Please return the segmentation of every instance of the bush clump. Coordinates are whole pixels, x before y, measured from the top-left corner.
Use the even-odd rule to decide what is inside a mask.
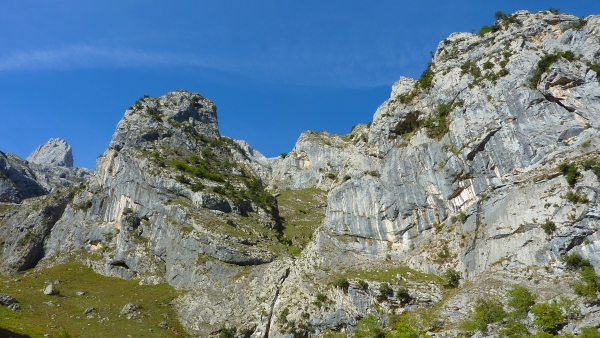
[[[379,293],[378,300],[380,301],[384,301],[388,299],[388,295],[389,296],[393,295],[393,290],[390,286],[389,284],[384,282],[385,283],[381,283],[379,287]]]
[[[513,309],[512,315],[517,318],[522,318],[526,317],[528,312],[531,307],[535,304],[536,296],[533,294],[526,288],[520,285],[515,284],[507,291],[508,301],[508,306]]]
[[[561,259],[565,264],[567,268],[567,269],[574,270],[579,270],[585,267],[591,267],[589,260],[585,259],[578,253],[572,253],[562,257]]]
[[[530,310],[534,317],[533,324],[539,327],[543,331],[551,334],[555,334],[566,324],[566,320],[558,303],[554,302],[549,303],[539,303],[532,306]]]
[[[485,25],[481,27],[478,33],[478,35],[482,37],[486,34],[495,31],[495,27],[493,26],[489,26]]]
[[[581,268],[580,274],[581,280],[573,285],[574,291],[577,295],[582,296],[588,303],[593,303],[598,301],[597,295],[600,290],[600,277],[596,274],[594,269],[590,266],[585,266]]]
[[[496,22],[491,26],[487,26],[485,25],[479,30],[478,35],[482,37],[486,34],[492,32],[496,32],[500,30],[503,26],[507,26],[512,23],[516,24],[521,25],[521,22],[517,20],[516,15],[508,15],[498,10],[495,14],[495,18]]]
[[[347,279],[345,278],[338,278],[333,284],[334,287],[341,289],[345,292],[347,292],[350,285]]]
[[[407,304],[411,302],[413,298],[410,295],[407,289],[403,288],[399,288],[397,292],[396,293],[396,297],[402,305],[403,304]]]
[[[587,196],[583,196],[576,193],[572,191],[569,191],[564,197],[572,203],[585,203],[589,202]]]
[[[494,323],[502,321],[507,315],[498,299],[491,297],[493,298],[480,298],[475,301],[475,305],[470,315],[470,319],[464,323],[461,328],[471,331],[476,329],[484,333],[487,331],[488,325]]]
[[[587,20],[583,18],[579,18],[578,20],[570,23],[563,28],[563,31],[568,31],[566,30],[572,29],[576,31],[578,31],[580,30],[587,25],[588,21]]]
[[[444,272],[443,276],[446,281],[448,287],[455,288],[459,286],[461,277],[459,273],[453,268],[449,268]]]
[[[381,323],[374,314],[370,314],[369,316],[365,317],[358,321],[354,335],[357,338],[385,338],[385,332]]]
[[[412,101],[418,94],[422,90],[426,90],[431,88],[435,74],[432,69],[434,63],[429,62],[425,71],[421,75],[420,77],[415,83],[412,90],[406,93],[400,94],[395,98],[401,103],[406,104]]]
[[[87,201],[74,205],[74,209],[77,210],[87,211],[92,205],[92,201],[91,200],[87,200]]]
[[[550,220],[545,220],[547,221],[543,224],[541,226],[544,231],[547,235],[551,235],[556,229],[556,226],[554,222]]]
[[[444,103],[438,105],[436,109],[435,114],[424,121],[423,125],[425,126],[428,136],[433,139],[440,140],[449,130],[450,121],[449,117],[452,107],[450,104],[442,104]]]
[[[526,325],[516,321],[509,321],[500,331],[499,337],[504,338],[515,338],[530,337],[529,332]],[[531,336],[536,338],[537,336]]]
[[[183,175],[177,175],[176,177],[175,175],[175,180],[180,183],[185,184],[187,185],[191,183],[191,180],[185,176]]]
[[[560,164],[558,168],[559,170],[565,178],[567,182],[570,186],[574,186],[577,180],[580,175],[580,173],[577,169],[574,163],[565,163],[567,162]]]
[[[529,84],[530,88],[535,89],[541,77],[550,67],[550,66],[561,58],[571,61],[575,59],[575,55],[570,50],[565,52],[559,52],[552,54],[546,55],[539,60],[537,66],[531,79]]]

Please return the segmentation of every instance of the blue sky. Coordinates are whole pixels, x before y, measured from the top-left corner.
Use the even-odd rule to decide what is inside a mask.
[[[391,86],[400,76],[419,77],[438,43],[453,32],[477,30],[483,25],[493,23],[495,10],[511,13],[522,8],[534,12],[554,7],[578,16],[600,14],[600,2],[596,0],[564,1],[436,1],[432,0],[406,1],[210,1],[52,1],[2,0],[0,7],[0,150],[14,153],[24,158],[38,146],[54,136],[64,138],[74,149],[75,165],[94,168],[96,157],[106,149],[116,125],[127,107],[144,95],[159,96],[177,88],[201,93],[217,104],[221,134],[243,140],[270,157],[290,151],[301,132],[307,130],[325,130],[332,133],[347,133],[353,125],[370,121],[377,107],[388,98]]]

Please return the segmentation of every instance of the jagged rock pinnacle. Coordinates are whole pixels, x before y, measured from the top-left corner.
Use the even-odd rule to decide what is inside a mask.
[[[73,158],[71,146],[64,140],[60,138],[51,138],[49,141],[40,146],[29,155],[26,160],[37,164],[55,166],[73,167]]]

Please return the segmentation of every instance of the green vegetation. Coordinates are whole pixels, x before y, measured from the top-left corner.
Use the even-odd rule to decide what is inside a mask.
[[[205,179],[225,184],[213,188],[213,192],[223,195],[232,199],[234,203],[240,206],[246,201],[251,201],[260,207],[273,213],[275,211],[277,203],[275,199],[272,195],[265,191],[263,186],[258,179],[244,169],[240,169],[241,174],[238,176],[230,174],[231,168],[237,168],[237,163],[230,162],[228,158],[223,159],[220,154],[228,152],[230,148],[224,149],[205,147],[201,153],[202,157],[192,154],[183,160],[180,158],[172,159],[169,164],[183,173],[175,177],[176,181],[190,186],[193,191],[199,191],[203,189],[205,185],[200,182],[194,182],[183,174],[190,174],[199,179]]]
[[[378,301],[383,301],[387,300],[389,296],[393,295],[393,290],[387,282],[384,282],[380,284],[379,289]]]
[[[350,285],[347,279],[342,277],[335,281],[333,284],[334,287],[341,289],[346,293],[347,292]]]
[[[8,204],[0,203],[0,214],[9,214],[15,211],[19,208],[19,206],[14,204]]]
[[[215,171],[214,165],[207,160],[202,163],[197,163],[197,165],[191,165],[182,160],[174,159],[169,163],[178,170],[189,173],[195,176],[195,177],[202,178],[217,182],[225,182],[225,177],[216,170]],[[222,163],[226,166],[230,163]]]
[[[512,23],[516,24],[521,25],[521,22],[517,20],[516,15],[508,15],[498,10],[495,14],[495,18],[496,22],[491,26],[487,26],[485,25],[479,30],[478,35],[482,37],[486,34],[492,32],[496,32],[502,29],[503,25],[505,27]]]
[[[315,301],[313,301],[313,304],[319,308],[323,306],[323,304],[327,302],[328,300],[327,296],[321,293],[317,293]]]
[[[412,90],[410,92],[398,95],[396,99],[401,103],[406,104],[410,102],[417,96],[420,91],[430,89],[433,84],[432,84],[435,74],[432,69],[434,63],[429,62],[425,71],[421,75],[420,77],[415,83]]]
[[[363,280],[359,280],[357,283],[359,289],[363,290],[364,291],[368,290],[369,286],[369,284]]]
[[[599,179],[600,181],[600,164],[597,163],[595,159],[587,159],[582,163],[584,170],[592,170],[592,172],[596,175],[597,179]],[[584,142],[583,146],[586,147],[590,145],[590,140]]]
[[[399,301],[402,304],[406,304],[411,302],[412,300],[412,298],[409,293],[408,290],[402,287],[400,287],[396,293],[396,297]]]
[[[154,108],[149,108],[148,110],[147,108],[147,113],[153,118],[159,121],[162,121],[162,119],[164,116],[164,115]]]
[[[91,200],[87,200],[87,201],[79,203],[80,204],[76,204],[72,207],[76,210],[79,210],[86,211],[92,206],[92,202]]]
[[[560,164],[558,168],[559,170],[565,178],[567,182],[570,186],[574,186],[576,182],[580,175],[580,173],[577,169],[574,163],[565,163],[567,162]]]
[[[193,192],[197,192],[205,189],[205,185],[200,182],[195,182],[190,184],[190,188]]]
[[[587,196],[577,194],[576,192],[570,191],[564,196],[564,197],[572,203],[588,203],[589,201],[587,197]]]
[[[370,281],[380,282],[384,282],[392,284],[397,284],[399,281],[397,276],[399,275],[405,279],[417,282],[428,282],[432,281],[441,284],[445,283],[443,279],[433,274],[426,274],[404,266],[397,267],[393,261],[386,261],[379,269],[369,269],[348,271],[342,275],[348,279],[360,278],[364,278]]]
[[[282,221],[282,240],[287,246],[288,251],[295,256],[299,256],[301,252],[311,239],[315,230],[321,223],[325,216],[326,192],[315,188],[298,190],[283,190],[277,198],[279,210],[279,214]]]
[[[561,58],[563,58],[569,61],[575,60],[575,55],[570,50],[565,52],[558,52],[553,54],[549,54],[544,56],[539,60],[535,71],[530,81],[529,86],[532,89],[536,89],[538,83],[542,76],[550,67],[550,66]]]
[[[597,77],[598,81],[600,81],[600,63],[587,63],[588,67],[595,72]]]
[[[434,63],[430,62],[429,62],[426,69],[421,75],[420,77],[415,84],[415,88],[424,89],[422,90],[430,89],[432,86],[432,82],[435,74],[434,73],[432,69]]]
[[[525,318],[530,308],[535,304],[536,296],[533,294],[526,288],[520,285],[515,284],[507,291],[508,301],[508,306],[514,310],[511,313],[511,315],[516,318]]]
[[[23,246],[26,245],[35,240],[36,236],[36,234],[31,230],[33,229],[27,229],[23,235],[24,236],[21,236],[17,242],[18,247],[19,246]]]
[[[389,328],[384,328],[379,318],[375,314],[371,314],[368,316],[363,318],[358,322],[355,333],[355,338],[419,338],[419,332],[406,322],[406,318],[404,316],[392,315],[389,316]]]
[[[177,175],[176,177],[175,175],[175,180],[180,183],[185,184],[190,184],[191,182],[191,180],[185,176],[183,175]]]
[[[357,324],[356,329],[354,334],[356,338],[385,338],[386,336],[381,323],[378,319],[374,314],[370,314],[370,315],[361,319]]]
[[[365,171],[364,173],[365,175],[369,175],[373,177],[380,177],[380,173],[374,170],[372,171]]]
[[[178,295],[171,286],[164,284],[151,286],[147,285],[140,286],[138,280],[127,280],[101,276],[78,263],[68,263],[47,269],[30,271],[11,277],[0,278],[3,290],[17,299],[21,307],[19,311],[12,311],[0,305],[0,315],[2,319],[2,327],[13,332],[34,337],[41,337],[47,334],[53,337],[138,337],[186,337],[185,332],[177,320],[177,315],[170,302]],[[140,320],[130,320],[119,314],[124,305],[132,302],[140,305]],[[59,296],[46,296],[39,291],[46,285],[45,280],[61,280]],[[93,318],[89,318],[83,313],[90,308],[94,308]],[[170,329],[163,329],[158,326],[159,321],[166,321]],[[83,296],[76,296],[78,291],[86,292]],[[51,306],[44,303],[50,301],[55,305]],[[14,282],[16,277],[20,282]]]
[[[504,338],[516,338],[529,337],[529,332],[526,326],[519,322],[514,321],[510,321],[499,331],[499,337]]]
[[[462,210],[457,214],[456,218],[458,222],[459,220],[459,222],[464,223],[464,222],[467,218],[466,214]]]
[[[434,115],[425,120],[423,124],[426,129],[428,137],[439,140],[449,131],[449,127],[450,123],[449,115],[452,110],[452,106],[448,104],[441,103],[437,107]]]
[[[551,235],[556,229],[556,227],[555,223],[550,220],[546,220],[544,224],[541,225],[542,228],[547,235]]]
[[[472,75],[475,80],[476,80],[483,75],[482,74],[480,68],[473,62],[469,60],[469,61],[465,62],[461,67],[461,75],[467,74],[467,73]]]
[[[281,313],[280,311],[279,317],[279,321],[282,323],[286,323],[288,322],[287,317],[289,314],[289,308],[287,307],[283,309]]]
[[[580,30],[587,25],[588,21],[587,20],[583,18],[579,18],[578,20],[570,23],[563,28],[563,32],[568,30],[571,29],[578,31]]]
[[[579,337],[582,338],[600,338],[600,331],[595,327],[585,327],[581,329],[581,333]]]
[[[556,302],[552,302],[550,303],[539,303],[532,306],[530,310],[534,317],[533,324],[537,326],[545,332],[552,334],[556,334],[559,329],[565,324],[566,324],[566,320],[562,312],[560,305]]]
[[[419,118],[421,114],[417,111],[413,111],[415,112],[410,112],[404,116],[403,120],[396,125],[391,131],[397,135],[403,136],[408,135],[419,129],[421,126],[422,122]]]
[[[589,260],[585,259],[578,253],[572,253],[561,257],[561,259],[565,264],[568,269],[573,270],[580,270],[585,267],[591,267]]]
[[[451,288],[455,288],[459,286],[461,277],[459,273],[453,268],[449,268],[444,272],[443,276],[446,282],[447,286]]]
[[[470,319],[464,322],[461,326],[462,329],[468,331],[478,330],[485,333],[487,331],[488,325],[494,323],[502,321],[507,315],[498,299],[491,297],[487,297],[485,298],[478,298],[470,315]]]
[[[577,295],[583,297],[587,302],[592,303],[597,302],[598,298],[597,296],[600,291],[600,276],[597,276],[592,266],[582,266],[580,273],[580,280],[573,285],[574,291]]]
[[[478,33],[478,35],[482,37],[486,34],[495,31],[495,27],[493,26],[489,26],[485,25],[481,27]]]

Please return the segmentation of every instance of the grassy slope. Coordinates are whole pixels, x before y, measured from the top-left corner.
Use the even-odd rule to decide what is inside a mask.
[[[280,215],[283,219],[283,240],[289,245],[288,250],[295,256],[299,256],[301,252],[310,240],[314,231],[322,222],[325,216],[327,192],[314,188],[298,190],[283,190],[277,198]]]
[[[11,311],[0,305],[0,328],[35,337],[41,337],[45,334],[55,337],[180,337],[186,336],[170,303],[176,296],[176,291],[170,286],[166,284],[151,286],[140,286],[138,280],[127,280],[102,276],[78,263],[69,263],[38,271],[30,271],[14,276],[0,278],[0,292],[9,294],[17,299],[22,309],[15,311]],[[126,303],[135,303],[141,306],[139,312],[141,319],[131,320],[119,314]],[[52,296],[44,295],[42,291],[49,281],[61,280],[56,287],[60,294]],[[90,319],[84,313],[87,308],[96,308]],[[164,321],[168,323],[169,329],[160,328],[158,324]],[[86,292],[83,296],[76,296],[77,291]]]

